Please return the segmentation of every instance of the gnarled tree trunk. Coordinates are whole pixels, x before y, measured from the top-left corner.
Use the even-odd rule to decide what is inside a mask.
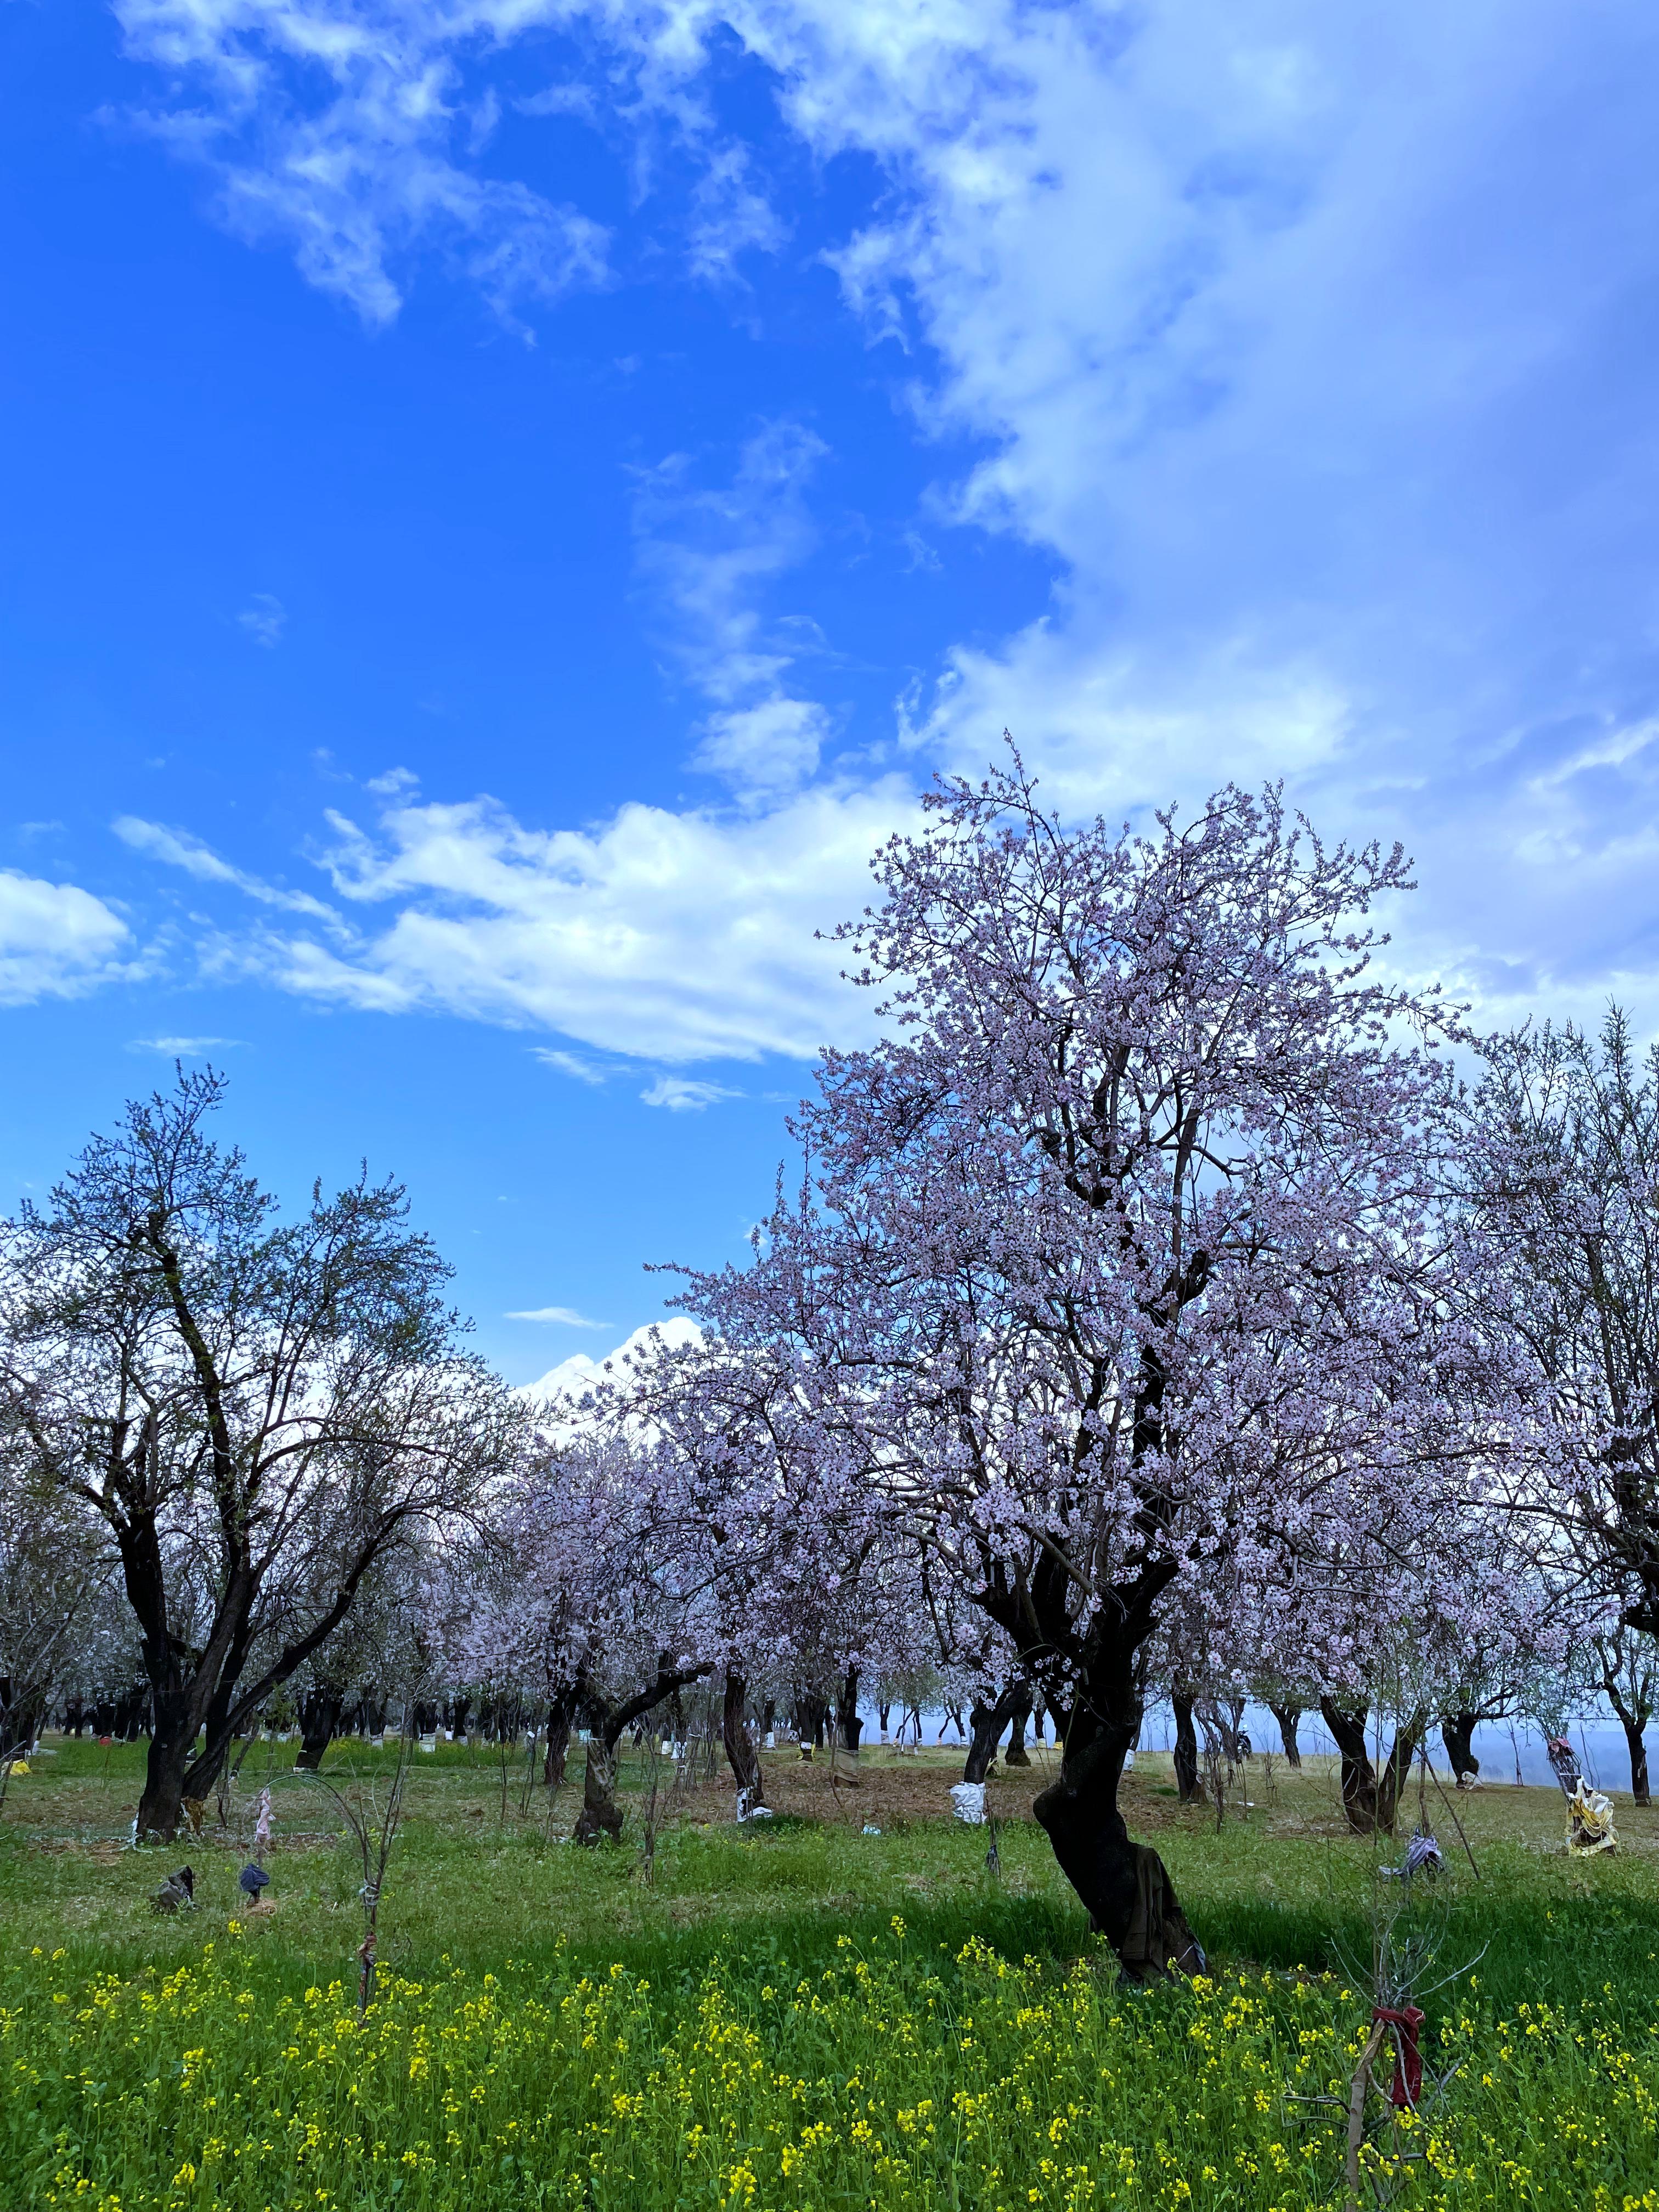
[[[574,1683],[560,1685],[550,1697],[547,1743],[544,1759],[542,1780],[544,1787],[552,1790],[562,1785],[566,1775],[570,1735],[578,1706],[578,1691]]]
[[[1459,1784],[1476,1778],[1480,1771],[1480,1762],[1472,1751],[1472,1737],[1478,1717],[1472,1711],[1460,1711],[1443,1717],[1440,1725],[1442,1738],[1455,1781]]]
[[[300,1701],[299,1716],[302,1743],[294,1763],[297,1769],[317,1771],[338,1728],[343,1702],[337,1691],[317,1686],[307,1691]]]
[[[583,1806],[573,1832],[574,1841],[581,1844],[595,1844],[602,1834],[620,1839],[623,1818],[616,1802],[617,1747],[623,1734],[645,1715],[695,1680],[704,1679],[714,1672],[712,1661],[685,1668],[674,1668],[665,1654],[659,1662],[656,1679],[630,1698],[610,1707],[591,1683],[584,1685],[583,1706],[590,1729],[586,1765]]]
[[[1302,1710],[1298,1705],[1269,1705],[1269,1710],[1279,1726],[1285,1756],[1289,1765],[1299,1771],[1302,1764],[1297,1737],[1297,1725]]]
[[[863,1723],[858,1711],[859,1668],[850,1667],[839,1686],[836,1719],[838,1740],[841,1748],[854,1758],[858,1755]]]
[[[1033,1813],[1048,1834],[1060,1866],[1090,1913],[1092,1927],[1111,1942],[1127,1977],[1139,1982],[1164,1972],[1202,1971],[1204,1957],[1157,1851],[1131,1841],[1116,1801],[1125,1759],[1138,1736],[1141,1713],[1127,1667],[1115,1685],[1092,1675],[1060,1730],[1064,1747],[1060,1777],[1036,1798]]]
[[[738,1790],[747,1791],[750,1805],[764,1802],[763,1773],[758,1750],[747,1724],[747,1683],[744,1675],[729,1664],[726,1671],[722,1703],[722,1738],[726,1754]]]
[[[1358,1834],[1395,1833],[1400,1796],[1426,1726],[1426,1714],[1419,1711],[1402,1721],[1380,1777],[1372,1766],[1366,1735],[1367,1707],[1348,1707],[1328,1696],[1321,1698],[1321,1714],[1337,1746],[1340,1764],[1340,1787],[1344,1809],[1351,1828]]]
[[[983,1783],[994,1760],[1002,1735],[1016,1711],[1022,1692],[1029,1705],[1030,1690],[1018,1677],[1010,1681],[990,1705],[976,1700],[968,1715],[971,1732],[963,1771],[963,1781],[969,1783]]]
[[[1012,1707],[1008,1745],[1004,1755],[1005,1764],[1010,1767],[1029,1767],[1031,1762],[1024,1743],[1025,1729],[1031,1714],[1033,1698],[1030,1683],[1022,1681],[1016,1686],[1020,1693]]]
[[[823,1747],[830,1710],[828,1703],[814,1691],[798,1689],[794,1698],[793,1716],[799,1741],[819,1750]]]

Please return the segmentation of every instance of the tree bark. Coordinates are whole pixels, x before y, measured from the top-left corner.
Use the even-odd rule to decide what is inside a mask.
[[[1443,1741],[1455,1781],[1461,1784],[1466,1777],[1472,1780],[1479,1776],[1480,1764],[1472,1750],[1472,1737],[1478,1717],[1472,1711],[1459,1711],[1443,1717],[1440,1725]]]
[[[603,1835],[619,1842],[623,1828],[623,1815],[616,1802],[617,1765],[615,1737],[607,1741],[602,1731],[592,1730],[586,1747],[583,1804],[574,1830],[574,1840],[583,1846],[596,1844]]]
[[[1030,1684],[1023,1681],[1016,1686],[1021,1693],[1012,1708],[1008,1746],[1004,1755],[1005,1765],[1010,1767],[1018,1766],[1029,1768],[1031,1763],[1024,1741],[1025,1729],[1031,1713],[1033,1700]]]
[[[1127,1666],[1119,1683],[1103,1682],[1097,1674],[1088,1680],[1064,1729],[1060,1778],[1036,1797],[1032,1811],[1049,1837],[1058,1863],[1091,1915],[1091,1926],[1111,1942],[1127,1978],[1138,1982],[1171,1972],[1200,1972],[1206,1961],[1157,1852],[1131,1841],[1116,1801],[1124,1761],[1138,1736],[1140,1716]]]
[[[1328,1697],[1321,1698],[1321,1714],[1339,1750],[1340,1799],[1351,1828],[1357,1833],[1374,1833],[1377,1825],[1377,1788],[1366,1736],[1364,1708],[1357,1714]]]
[[[1650,1802],[1648,1760],[1644,1730],[1650,1714],[1639,1707],[1633,1707],[1611,1679],[1605,1686],[1614,1711],[1625,1732],[1630,1758],[1633,1800],[1637,1806],[1648,1806]]]
[[[1285,1756],[1289,1765],[1299,1771],[1302,1764],[1297,1737],[1297,1726],[1302,1709],[1293,1705],[1270,1705],[1269,1709],[1279,1728]]]
[[[836,1714],[836,1728],[841,1747],[854,1758],[858,1754],[863,1723],[858,1712],[857,1699],[860,1669],[849,1668],[839,1688]]]
[[[763,1775],[760,1756],[746,1722],[747,1684],[745,1677],[733,1667],[726,1667],[722,1702],[722,1737],[726,1757],[738,1790],[748,1791],[750,1804],[764,1802]]]
[[[1022,1691],[1029,1703],[1030,1690],[1018,1677],[1006,1686],[990,1705],[976,1699],[969,1714],[971,1733],[963,1770],[963,1781],[969,1783],[983,1783],[994,1759],[1001,1735],[1012,1717]]]
[[[583,1806],[573,1832],[573,1840],[582,1845],[594,1844],[602,1834],[619,1840],[623,1825],[621,1812],[616,1802],[617,1747],[623,1734],[653,1708],[695,1680],[704,1679],[713,1672],[712,1661],[684,1669],[673,1668],[665,1656],[659,1662],[656,1680],[615,1708],[607,1706],[592,1686],[586,1686],[584,1703],[590,1726],[585,1776]]]
[[[550,1698],[547,1744],[544,1759],[542,1782],[550,1790],[562,1786],[567,1771],[570,1734],[577,1707],[577,1692],[574,1685],[561,1686]]]
[[[1326,1696],[1321,1699],[1321,1713],[1340,1752],[1341,1802],[1351,1828],[1358,1834],[1395,1833],[1400,1797],[1426,1726],[1426,1713],[1419,1711],[1407,1717],[1400,1726],[1380,1778],[1370,1761],[1366,1732],[1367,1708],[1349,1708]]]
[[[338,1727],[343,1701],[337,1692],[317,1687],[305,1693],[299,1708],[302,1744],[295,1761],[295,1769],[317,1771]]]
[[[1178,1687],[1171,1698],[1176,1727],[1173,1755],[1174,1774],[1180,1802],[1182,1805],[1197,1802],[1200,1796],[1197,1737],[1194,1722],[1194,1698],[1189,1692]]]
[[[140,1841],[153,1838],[171,1840],[183,1816],[183,1797],[187,1794],[185,1783],[199,1727],[185,1698],[158,1698],[148,1758],[145,1783],[138,1807],[135,1832]]]

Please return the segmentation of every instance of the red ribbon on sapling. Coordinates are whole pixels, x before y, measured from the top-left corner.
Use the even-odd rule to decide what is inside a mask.
[[[1384,2024],[1396,2030],[1396,2064],[1391,2092],[1391,2101],[1396,2108],[1416,2110],[1420,2096],[1422,2081],[1422,2059],[1418,2038],[1425,2016],[1419,2008],[1409,2005],[1400,2008],[1374,2008],[1372,2022]]]

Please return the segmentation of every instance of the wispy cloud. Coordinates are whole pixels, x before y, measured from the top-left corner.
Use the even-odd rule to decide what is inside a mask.
[[[287,611],[279,599],[269,592],[254,593],[248,605],[239,612],[236,618],[238,623],[258,645],[268,649],[274,648],[281,640],[287,621]]]
[[[561,1305],[551,1305],[538,1309],[509,1311],[504,1317],[509,1320],[528,1322],[554,1325],[586,1330],[609,1328],[611,1324],[586,1317],[574,1309]]]
[[[208,1036],[161,1036],[155,1037],[131,1040],[126,1048],[129,1051],[155,1053],[168,1057],[186,1058],[200,1057],[213,1050],[237,1048],[246,1041],[231,1037]]]
[[[385,911],[384,925],[336,937],[293,933],[247,941],[247,967],[281,988],[327,1002],[392,1012],[437,1007],[472,1019],[535,1025],[599,1051],[660,1064],[778,1053],[809,1057],[827,1037],[848,1042],[866,1033],[869,1007],[839,981],[840,954],[813,935],[865,902],[871,851],[894,827],[914,820],[914,798],[896,778],[861,790],[807,789],[766,812],[737,820],[630,804],[591,830],[544,830],[525,824],[492,800],[386,806],[368,829],[337,812],[325,859],[337,894],[360,915]]]
[[[124,815],[112,823],[115,834],[132,849],[180,870],[198,881],[228,885],[261,904],[331,921],[337,920],[332,908],[309,894],[275,886],[225,860],[204,842],[190,832]]]
[[[533,1057],[559,1072],[592,1087],[602,1086],[611,1072],[592,1061],[562,1048],[538,1047],[532,1048]]]
[[[692,273],[710,282],[729,283],[738,279],[739,258],[747,252],[775,253],[787,240],[787,229],[764,192],[757,187],[749,153],[740,143],[728,143],[711,152],[693,190],[690,260]]]
[[[793,690],[803,638],[816,639],[816,629],[769,618],[767,599],[778,580],[807,556],[817,541],[805,491],[827,449],[817,434],[794,421],[770,422],[746,442],[732,479],[714,488],[697,485],[688,457],[675,455],[639,477],[635,512],[639,568],[654,595],[658,627],[672,657],[712,706],[693,762],[726,781],[739,797],[756,805],[776,800],[813,776],[834,726],[825,708]]]
[[[471,277],[502,323],[528,337],[525,312],[606,279],[605,228],[574,207],[553,203],[520,180],[482,174],[473,166],[495,126],[495,100],[465,98],[459,64],[465,51],[557,22],[574,11],[562,1],[469,0],[437,12],[414,0],[393,0],[368,14],[339,0],[116,0],[130,54],[162,70],[188,102],[133,118],[216,179],[218,219],[244,238],[288,243],[306,280],[349,303],[368,325],[383,325],[397,316],[417,255],[435,251]]]
[[[708,1081],[661,1074],[640,1095],[644,1104],[673,1112],[701,1111],[721,1101],[742,1095],[738,1091]]]

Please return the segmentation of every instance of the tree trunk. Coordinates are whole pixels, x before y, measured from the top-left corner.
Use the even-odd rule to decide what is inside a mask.
[[[971,1733],[963,1771],[965,1783],[983,1783],[994,1759],[1002,1733],[1012,1719],[1022,1693],[1029,1705],[1030,1687],[1019,1678],[1012,1680],[989,1706],[976,1700],[968,1715]]]
[[[1178,1689],[1171,1697],[1176,1728],[1173,1756],[1174,1774],[1180,1801],[1183,1805],[1196,1802],[1200,1796],[1197,1738],[1194,1723],[1194,1700],[1189,1692]]]
[[[1279,1728],[1285,1756],[1289,1765],[1299,1771],[1302,1764],[1297,1737],[1297,1727],[1302,1708],[1291,1705],[1271,1705],[1269,1709]]]
[[[578,1701],[574,1687],[562,1687],[550,1698],[547,1746],[543,1764],[543,1785],[550,1790],[562,1786],[566,1775],[570,1734]]]
[[[797,1736],[800,1743],[811,1745],[815,1749],[823,1747],[825,1726],[830,1711],[828,1704],[814,1692],[798,1691],[794,1700],[793,1717]]]
[[[185,1778],[198,1731],[193,1714],[183,1708],[185,1701],[157,1698],[154,1730],[149,1749],[145,1784],[138,1808],[135,1832],[137,1840],[173,1838],[181,1820]]]
[[[583,1805],[574,1831],[574,1839],[578,1844],[590,1845],[597,1842],[602,1834],[620,1841],[623,1826],[622,1815],[615,1799],[617,1775],[616,1738],[607,1742],[601,1729],[591,1731],[586,1750]]]
[[[343,1701],[336,1691],[319,1686],[307,1692],[301,1701],[299,1711],[302,1743],[295,1761],[295,1769],[316,1772],[337,1729]]]
[[[574,1842],[586,1845],[595,1844],[602,1833],[619,1840],[623,1826],[622,1814],[616,1803],[617,1746],[629,1728],[691,1682],[706,1678],[713,1670],[713,1662],[675,1670],[666,1655],[660,1660],[655,1681],[618,1706],[608,1709],[591,1688],[583,1688],[583,1705],[591,1729],[586,1765],[583,1806],[573,1832]]]
[[[1321,1714],[1337,1746],[1340,1761],[1340,1788],[1345,1813],[1354,1833],[1395,1833],[1400,1797],[1426,1724],[1426,1714],[1420,1711],[1407,1717],[1400,1727],[1380,1778],[1371,1765],[1366,1732],[1367,1708],[1348,1709],[1328,1697],[1321,1698]]]
[[[1361,1708],[1358,1715],[1327,1697],[1321,1699],[1321,1715],[1337,1747],[1340,1759],[1340,1785],[1343,1808],[1351,1828],[1357,1833],[1375,1833],[1377,1824],[1377,1796],[1376,1775],[1370,1760],[1365,1728],[1365,1709]]]
[[[1647,1752],[1642,1727],[1632,1719],[1621,1716],[1621,1723],[1626,1733],[1631,1764],[1633,1801],[1637,1806],[1644,1807],[1650,1803]]]
[[[1480,1773],[1480,1762],[1472,1751],[1472,1737],[1478,1717],[1472,1711],[1460,1711],[1443,1717],[1440,1724],[1443,1741],[1455,1781],[1460,1784],[1467,1778],[1473,1781]]]
[[[1022,1682],[1016,1686],[1020,1694],[1012,1711],[1009,1741],[1004,1756],[1006,1766],[1029,1767],[1031,1763],[1024,1744],[1025,1729],[1032,1710],[1032,1693],[1029,1684]]]
[[[1049,1838],[1060,1866],[1090,1913],[1092,1927],[1111,1942],[1127,1978],[1138,1982],[1170,1972],[1201,1972],[1206,1961],[1157,1852],[1130,1840],[1116,1801],[1124,1760],[1138,1736],[1140,1716],[1127,1668],[1123,1680],[1111,1685],[1091,1674],[1060,1737],[1064,1747],[1060,1778],[1037,1796],[1032,1811]]]
[[[1408,1717],[1400,1726],[1378,1784],[1378,1822],[1383,1832],[1392,1836],[1395,1832],[1398,1808],[1408,1781],[1411,1766],[1426,1733],[1428,1720],[1427,1711],[1419,1711]]]
[[[1648,1806],[1650,1802],[1648,1762],[1644,1731],[1650,1714],[1639,1706],[1633,1707],[1611,1680],[1605,1684],[1610,1701],[1625,1732],[1630,1758],[1633,1800],[1637,1806]]]
[[[725,1751],[738,1790],[747,1790],[750,1804],[764,1802],[763,1775],[759,1754],[746,1723],[747,1684],[744,1676],[729,1665],[726,1672],[722,1705],[722,1736]]]
[[[854,1757],[857,1757],[863,1723],[858,1711],[857,1700],[860,1669],[849,1668],[839,1690],[836,1715],[837,1733],[841,1747]]]

